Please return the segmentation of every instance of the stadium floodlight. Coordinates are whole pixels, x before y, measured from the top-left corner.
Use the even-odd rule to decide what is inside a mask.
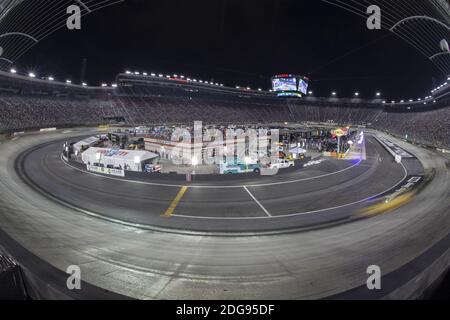
[[[70,80],[66,80],[67,85],[68,84],[71,84],[73,82]]]
[[[112,86],[113,88],[117,88],[117,84],[112,84]]]
[[[37,76],[32,72],[31,72],[28,74],[30,78],[34,78]]]
[[[15,74],[18,72],[13,68],[11,70],[10,68],[10,73]]]
[[[48,79],[50,81],[54,81],[54,78],[51,76],[49,76]]]

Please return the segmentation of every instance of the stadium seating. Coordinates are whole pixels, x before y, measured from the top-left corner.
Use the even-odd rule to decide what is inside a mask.
[[[252,98],[226,94],[194,94],[186,90],[152,87],[147,87],[143,89],[136,88],[132,91],[119,90],[114,93],[88,95],[84,97],[65,95],[65,96],[10,93],[0,93],[0,132],[11,132],[35,128],[75,126],[80,125],[85,126],[103,124],[114,118],[124,118],[127,125],[191,124],[195,121],[202,121],[209,124],[228,124],[294,122],[331,122],[337,125],[365,125],[382,130],[420,142],[442,147],[450,147],[450,109],[447,100],[442,100],[433,106],[433,111],[423,107],[419,110],[390,112],[380,104],[371,104],[340,102],[309,102],[305,100],[256,97]]]

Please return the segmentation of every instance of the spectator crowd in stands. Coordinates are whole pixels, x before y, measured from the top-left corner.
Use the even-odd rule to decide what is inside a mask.
[[[308,122],[333,123],[337,125],[365,125],[401,136],[408,136],[408,139],[443,147],[450,147],[450,106],[446,105],[432,110],[425,109],[419,112],[390,112],[381,105],[354,105],[336,102],[322,102],[314,103],[292,99],[256,99],[227,96],[215,99],[211,97],[193,97],[188,94],[173,96],[152,94],[116,94],[83,98],[11,94],[0,94],[0,132],[12,132],[35,128],[43,128],[59,126],[85,126],[105,124],[112,118],[124,118],[125,124],[135,126],[181,124],[192,125],[194,121],[202,121],[206,124],[261,124],[289,122]]]

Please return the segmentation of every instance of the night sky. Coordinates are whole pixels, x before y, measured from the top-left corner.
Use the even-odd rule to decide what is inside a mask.
[[[423,97],[433,88],[433,80],[438,85],[446,79],[427,59],[410,46],[386,30],[368,31],[365,19],[318,0],[164,0],[160,1],[140,0],[126,0],[126,2],[96,12],[83,18],[81,31],[60,30],[37,45],[17,62],[17,67],[26,71],[33,70],[40,76],[51,75],[60,80],[71,79],[75,82],[80,82],[82,59],[87,58],[86,82],[92,85],[114,81],[115,75],[126,70],[170,74],[178,73],[194,78],[223,83],[232,86],[238,85],[269,89],[271,76],[280,73],[304,74],[311,78],[310,88],[317,96],[329,96],[332,90],[337,91],[340,97],[348,97],[358,90],[363,98],[372,98],[379,89],[385,99],[405,99]]]

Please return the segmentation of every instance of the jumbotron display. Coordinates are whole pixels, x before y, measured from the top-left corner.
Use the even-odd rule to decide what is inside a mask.
[[[274,92],[281,93],[291,93],[293,94],[300,93],[306,96],[307,92],[309,83],[309,79],[305,77],[297,75],[287,74],[280,74],[272,77],[272,88]]]

